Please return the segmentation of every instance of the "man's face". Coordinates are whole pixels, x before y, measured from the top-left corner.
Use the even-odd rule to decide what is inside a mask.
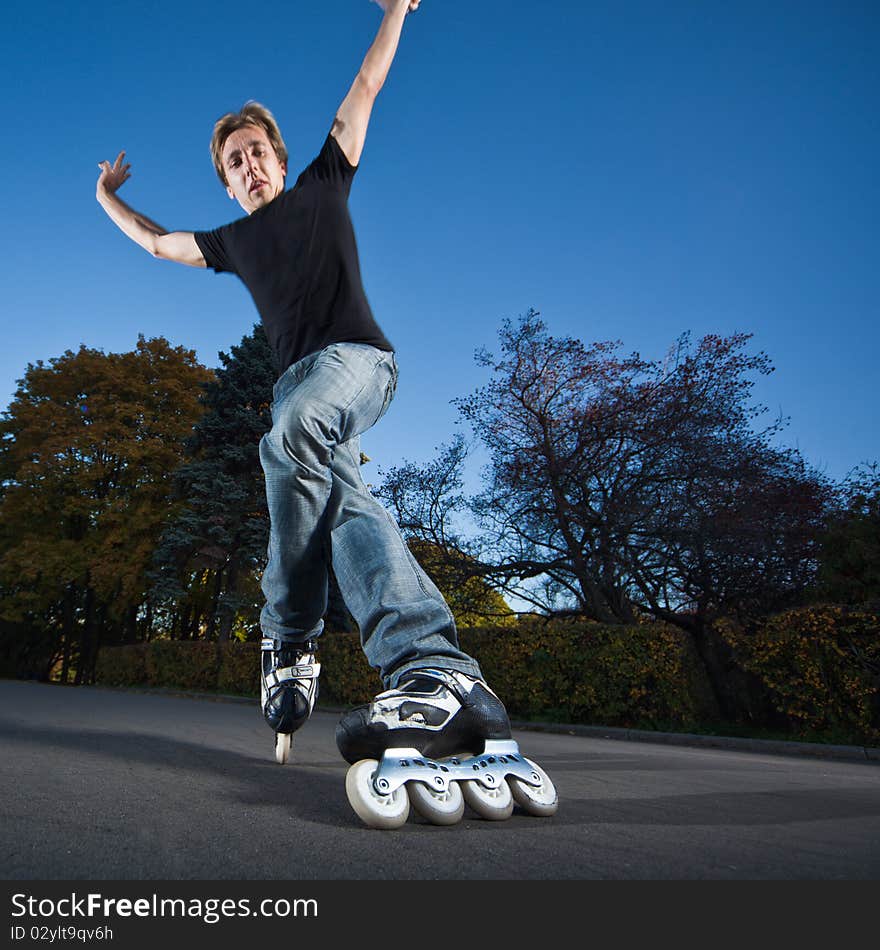
[[[222,161],[227,180],[227,192],[231,198],[235,199],[248,214],[270,202],[283,191],[287,165],[280,163],[265,131],[260,126],[248,125],[228,135],[222,150]]]

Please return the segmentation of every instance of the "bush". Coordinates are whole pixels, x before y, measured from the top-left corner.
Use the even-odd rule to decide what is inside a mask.
[[[145,655],[146,672],[150,685],[160,687],[172,687],[193,690],[213,690],[217,689],[219,662],[217,644],[210,642],[193,642],[185,643],[161,640],[150,643]]]
[[[719,624],[720,631],[733,648],[740,664],[760,677],[773,698],[775,707],[788,718],[795,733],[805,738],[820,736],[840,741],[869,743],[880,740],[880,616],[876,609],[828,605],[818,605],[786,611],[767,619],[750,631],[728,620]]]
[[[520,622],[515,629],[463,631],[462,647],[477,658],[489,683],[496,689],[513,717],[633,727],[655,728],[674,724],[683,727],[694,725],[706,714],[703,699],[707,694],[705,680],[684,632],[662,624],[645,624],[637,626],[604,625],[588,622],[532,619]]]
[[[370,667],[361,649],[359,633],[331,633],[323,635],[319,643],[320,648],[319,659],[321,663],[320,692],[319,701],[328,704],[343,706],[357,705],[370,701],[383,687],[377,671]]]
[[[218,646],[219,662],[216,687],[217,691],[224,694],[260,697],[260,677],[259,673],[260,653],[259,644],[233,641]]]
[[[629,627],[558,621],[526,620],[511,628],[462,630],[460,637],[463,649],[477,658],[489,683],[498,692],[513,717],[611,725],[652,727],[694,724],[703,714],[700,697],[706,694],[699,669],[684,633],[658,623]],[[202,642],[156,641],[152,643],[102,649],[98,658],[97,683],[119,686],[146,685],[259,696],[259,645],[252,643],[217,644]],[[320,704],[346,706],[367,702],[383,687],[378,676],[365,660],[357,634],[326,632],[320,642]]]
[[[121,687],[131,687],[149,684],[146,656],[151,647],[148,643],[100,648],[96,663],[95,682],[102,685]]]
[[[260,697],[260,649],[257,643],[230,642],[222,644],[200,641],[154,641],[146,644],[103,647],[99,653],[96,671],[96,683],[110,686],[140,686],[212,691],[234,695]],[[368,665],[361,650],[358,634],[327,634],[322,637],[319,657],[322,667],[320,682],[320,702],[334,705],[351,705],[368,701],[382,687],[378,675]]]

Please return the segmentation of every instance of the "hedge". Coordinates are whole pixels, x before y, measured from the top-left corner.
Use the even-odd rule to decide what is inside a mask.
[[[759,677],[770,694],[777,709],[789,719],[796,733],[806,738],[816,735],[847,742],[876,743],[880,738],[880,613],[876,608],[833,605],[816,605],[787,611],[769,618],[750,631],[731,621],[719,623],[719,630],[733,648],[739,664]]]
[[[506,628],[461,630],[461,648],[478,659],[488,682],[498,691],[513,718],[645,728],[703,729],[718,719],[706,676],[687,636],[678,629],[655,622],[627,628],[585,622],[531,619]],[[785,717],[792,737],[874,745],[880,743],[880,609],[818,604],[778,614],[747,630],[729,619],[718,622],[717,630],[732,647],[738,667],[755,675],[772,705]],[[151,643],[103,648],[99,653],[96,682],[104,685],[169,687],[259,697],[259,645],[255,643],[217,643],[156,640]],[[357,635],[327,632],[320,641],[321,703],[345,707],[369,701],[382,687],[377,674],[366,664]]]
[[[513,718],[651,728],[692,726],[707,717],[709,689],[685,634],[675,628],[656,623],[630,627],[532,619],[504,629],[468,629],[460,632],[461,648],[478,659],[488,683],[498,692]],[[216,643],[159,640],[152,643],[102,648],[98,657],[96,683],[111,686],[149,686],[201,690],[257,697],[259,693],[259,645],[254,643]],[[367,665],[356,634],[325,633],[321,639],[319,658],[322,664],[319,703],[347,706],[369,701],[383,687],[376,672]]]

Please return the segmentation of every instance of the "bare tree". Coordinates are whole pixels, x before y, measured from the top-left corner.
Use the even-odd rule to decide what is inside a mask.
[[[662,362],[645,361],[639,354],[618,355],[622,344],[551,337],[534,310],[515,323],[505,321],[500,332],[501,355],[480,351],[476,359],[493,373],[488,384],[455,403],[490,456],[483,490],[467,500],[462,493],[463,439],[445,447],[437,461],[421,468],[409,463],[389,473],[382,490],[410,534],[443,546],[450,558],[461,552],[460,571],[480,574],[501,590],[548,614],[573,613],[605,622],[631,623],[647,613],[689,630],[719,682],[723,675],[718,643],[712,643],[711,621],[721,614],[748,616],[795,602],[816,573],[816,539],[832,492],[822,478],[808,469],[796,451],[773,447],[785,420],[757,427],[764,410],[750,401],[755,376],[773,372],[767,355],[746,353],[750,335],[706,336],[695,347],[685,334]],[[450,527],[469,514],[477,527],[468,539]]]

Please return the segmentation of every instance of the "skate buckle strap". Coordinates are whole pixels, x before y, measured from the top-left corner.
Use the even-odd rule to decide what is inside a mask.
[[[304,641],[290,641],[279,638],[268,637],[264,636],[261,640],[261,649],[274,651],[280,648],[291,647],[298,649],[305,653],[314,652],[317,647],[314,638]]]
[[[267,686],[276,686],[294,680],[303,680],[318,679],[320,672],[320,663],[311,663],[302,665],[279,668],[270,672],[265,678]]]

